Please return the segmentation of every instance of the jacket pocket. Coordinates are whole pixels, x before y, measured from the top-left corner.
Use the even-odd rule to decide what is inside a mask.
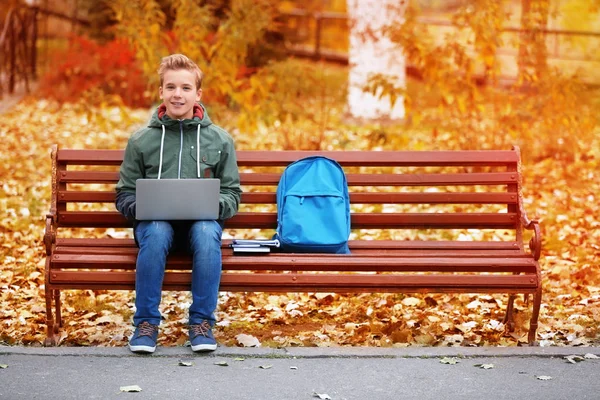
[[[215,173],[216,167],[220,159],[221,151],[213,149],[207,148],[209,149],[201,149],[200,160],[200,176],[203,178],[215,178]],[[197,150],[195,146],[190,149],[192,159],[196,162],[197,160]]]

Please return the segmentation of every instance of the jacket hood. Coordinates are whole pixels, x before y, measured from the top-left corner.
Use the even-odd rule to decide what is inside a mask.
[[[154,112],[148,126],[151,127],[157,127],[159,128],[164,125],[166,127],[177,125],[179,125],[179,121],[171,118],[166,114],[166,107],[163,102]],[[196,103],[193,108],[194,113],[192,118],[183,120],[185,125],[191,125],[195,126],[199,123],[201,127],[205,127],[211,125],[212,123],[203,105],[198,103]]]

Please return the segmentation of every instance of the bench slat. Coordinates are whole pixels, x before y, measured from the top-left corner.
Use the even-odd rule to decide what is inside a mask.
[[[386,174],[382,173],[362,174],[350,173],[346,174],[347,180],[349,186],[436,186],[459,185],[463,186],[476,185],[498,185],[513,184],[517,182],[517,175],[513,172],[498,172],[474,173],[433,173],[429,174],[415,173],[406,174],[408,173]],[[245,173],[241,172],[240,178],[243,185],[259,185],[269,186],[278,184],[281,174],[275,173]]]
[[[397,257],[392,256],[376,258],[358,253],[351,256],[329,255],[331,254],[313,255],[276,254],[253,256],[245,256],[223,255],[223,270],[267,270],[288,271],[293,270],[316,271],[423,271],[464,272],[468,271],[489,272],[524,272],[535,273],[536,263],[529,257],[457,257],[453,258],[443,257],[430,257],[423,255],[419,257]],[[136,258],[135,251],[128,254],[79,254],[59,253],[52,256],[53,269],[89,268],[94,269],[128,269],[135,268]],[[181,269],[190,269],[190,256],[171,256],[168,260],[168,268]]]
[[[513,193],[492,193],[488,192],[466,193],[436,192],[408,193],[367,192],[369,193],[350,193],[350,202],[353,204],[517,204],[517,196]],[[115,192],[101,191],[59,191],[58,198],[60,203],[78,202],[93,203],[114,203],[115,199]],[[246,192],[242,194],[242,204],[276,204],[276,194],[273,192]]]
[[[494,250],[460,249],[456,250],[446,249],[427,250],[419,249],[397,249],[375,248],[354,248],[351,253],[354,255],[376,257],[445,257],[452,258],[475,257],[506,257],[510,258],[527,256],[527,254],[518,249],[500,250]],[[99,246],[87,247],[75,247],[57,246],[55,250],[54,254],[76,254],[137,255],[138,251],[137,247],[103,247]],[[224,257],[234,256],[233,250],[229,247],[223,244],[222,251]],[[308,257],[318,257],[321,255],[305,255]],[[187,261],[191,264],[191,258]]]
[[[341,166],[438,166],[442,165],[469,166],[492,166],[512,164],[518,162],[517,154],[513,151],[491,150],[482,150],[478,151],[421,151],[417,152],[409,151],[286,151],[252,151],[238,152],[238,164],[245,166],[285,166],[292,162],[305,157],[320,155],[335,159]]]
[[[463,186],[476,185],[500,185],[513,184],[517,182],[517,174],[513,172],[498,172],[474,173],[438,173],[424,174],[420,173],[408,174],[404,173],[392,174],[377,173],[369,174],[360,174],[350,173],[346,174],[348,186],[436,186],[459,185]],[[84,184],[97,183],[116,183],[119,179],[119,173],[114,171],[91,171],[59,171],[59,181],[63,183],[80,183]],[[278,185],[281,173],[248,173],[240,172],[241,185],[274,186]]]
[[[517,219],[516,213],[404,213],[353,213],[351,219],[353,229],[387,228],[406,229],[438,228],[451,229],[471,228],[492,229],[514,229]],[[59,211],[58,216],[58,225],[64,227],[129,227],[130,223],[119,213],[115,211]],[[226,228],[274,229],[277,224],[277,214],[264,212],[258,213],[242,212],[225,222]]]
[[[81,183],[86,184],[97,183],[116,184],[119,179],[119,171],[98,171],[86,170],[84,171],[62,171],[58,174],[59,182],[64,183]]]
[[[493,150],[480,150],[478,151],[341,151],[237,151],[238,166],[285,166],[292,162],[304,157],[319,155],[332,158],[343,166],[494,166],[516,164],[519,157],[515,151]],[[59,149],[57,155],[57,162],[64,164],[91,165],[120,165],[123,158],[124,150],[85,150]]]
[[[96,149],[89,150],[87,149],[58,149],[56,159],[58,164],[90,165],[120,165],[122,162],[124,154],[124,150]]]
[[[264,291],[315,292],[319,291],[350,292],[412,292],[432,291],[471,292],[533,293],[537,287],[537,281],[528,275],[481,275],[477,276],[453,275],[367,275],[311,274],[270,274],[254,273],[223,273],[221,280],[220,291]],[[109,274],[90,271],[55,271],[49,283],[51,287],[63,289],[75,288],[88,289],[134,289],[135,281],[135,271],[113,271]],[[166,272],[162,290],[189,290],[192,274],[188,272],[172,273]]]
[[[453,249],[474,250],[504,250],[519,249],[518,243],[514,241],[458,241],[430,240],[426,241],[414,240],[350,240],[349,245],[350,249],[412,249],[435,250]],[[136,247],[135,243],[133,239],[110,238],[57,238],[56,244],[58,249],[60,247],[79,247],[95,246],[118,247]],[[231,243],[231,239],[226,239],[222,241],[226,247]]]

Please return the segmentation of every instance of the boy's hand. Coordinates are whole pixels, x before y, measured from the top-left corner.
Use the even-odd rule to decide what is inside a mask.
[[[127,212],[127,217],[128,219],[135,220],[136,218],[136,202],[134,201],[133,203],[129,205]]]

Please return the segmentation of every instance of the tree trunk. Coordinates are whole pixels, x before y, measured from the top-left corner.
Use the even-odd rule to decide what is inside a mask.
[[[349,76],[348,111],[353,117],[371,119],[379,118],[402,119],[405,114],[403,97],[399,96],[392,107],[388,98],[382,98],[363,91],[370,75],[376,73],[391,76],[397,87],[405,87],[406,83],[405,63],[405,56],[400,48],[382,35],[379,31],[383,26],[393,23],[394,16],[399,16],[398,12],[391,12],[387,7],[394,7],[397,11],[399,2],[395,0],[347,0],[347,7],[350,23],[350,35],[349,58],[350,69]]]
[[[547,58],[546,35],[545,31],[547,27],[549,12],[549,0],[522,0],[521,25],[522,32],[520,38],[518,58],[518,81],[522,83],[534,81],[539,79],[545,75],[548,69]]]

